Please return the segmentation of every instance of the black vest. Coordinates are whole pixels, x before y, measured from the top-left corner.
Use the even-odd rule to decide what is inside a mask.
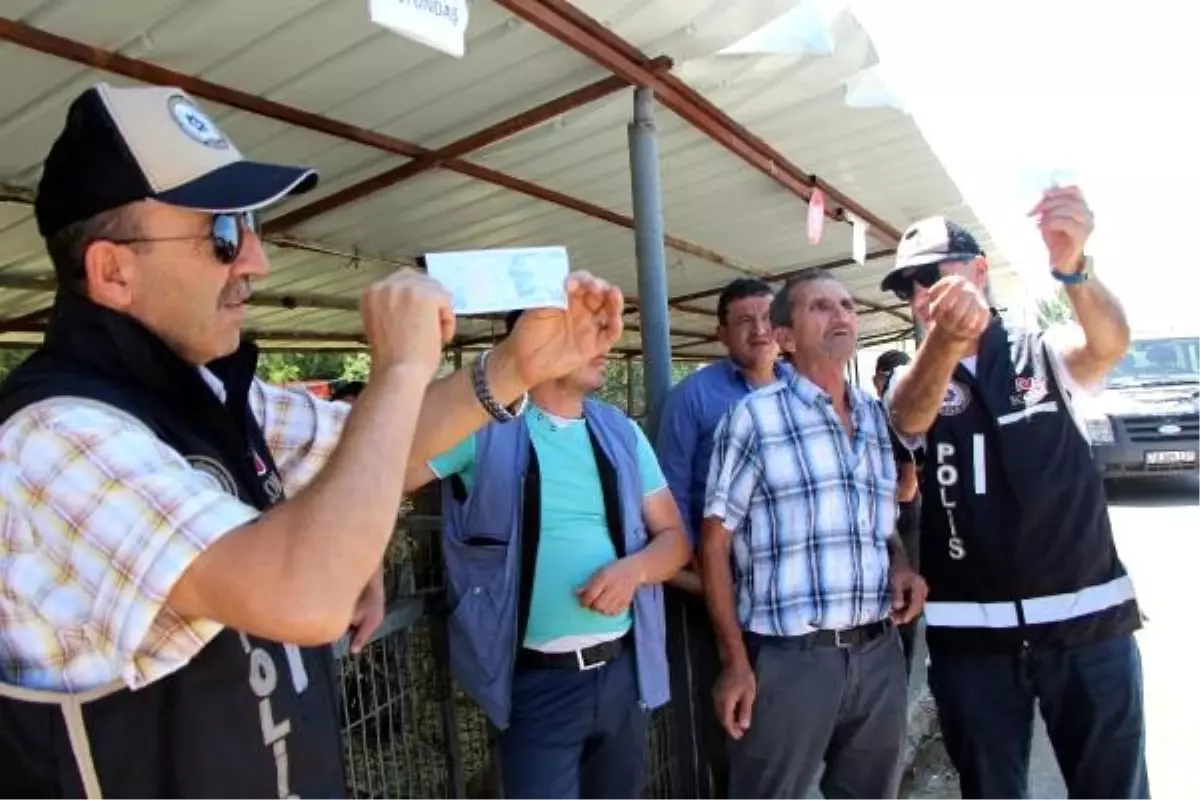
[[[1002,652],[1027,647],[1051,647],[1081,644],[1133,631],[1141,624],[1130,581],[1116,553],[1101,478],[1092,461],[1089,443],[1079,429],[1057,381],[1041,333],[1006,329],[997,317],[983,337],[974,374],[959,364],[928,436],[922,475],[921,567],[930,587],[926,616],[929,648]]]
[[[136,692],[123,688],[82,705],[82,717],[100,792],[109,797],[335,797],[344,792],[331,648],[304,648],[267,641],[225,628],[184,668]],[[97,306],[77,295],[58,296],[43,345],[0,386],[0,422],[39,400],[69,395],[99,401],[123,410],[146,424],[161,440],[192,462],[207,460],[242,501],[262,510],[282,498],[281,481],[247,400],[258,354],[252,344],[245,344],[233,355],[208,366],[226,386],[228,401],[223,405],[195,368],[180,360],[164,343],[132,319]],[[79,747],[72,748],[62,705],[0,698],[0,794],[23,789],[27,796],[83,796],[86,765],[77,764]]]

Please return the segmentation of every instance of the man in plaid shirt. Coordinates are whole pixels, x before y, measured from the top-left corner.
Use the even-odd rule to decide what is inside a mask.
[[[702,545],[704,583],[724,668],[714,692],[718,715],[730,737],[730,797],[802,797],[824,764],[821,790],[826,797],[894,797],[898,791],[908,702],[903,652],[895,626],[919,615],[927,589],[909,565],[895,533],[897,472],[881,403],[846,382],[846,366],[856,349],[857,323],[853,297],[828,274],[812,270],[790,281],[772,302],[772,318],[781,346],[791,357],[796,374],[746,397],[727,414],[717,432],[707,485]]]
[[[0,796],[338,796],[344,789],[329,643],[354,626],[358,645],[379,621],[380,587],[363,592],[378,570],[400,509],[406,468],[450,447],[487,422],[520,413],[525,388],[562,375],[609,348],[621,331],[619,290],[580,272],[567,279],[568,309],[529,309],[508,340],[467,369],[434,381],[455,322],[448,293],[428,276],[404,269],[368,286],[361,301],[362,326],[372,359],[371,381],[353,407],[264,384],[254,377],[257,350],[240,338],[254,283],[270,274],[254,213],[317,183],[315,170],[248,161],[188,94],[174,87],[118,88],[99,83],[74,99],[42,169],[34,214],[59,283],[43,346],[0,386],[0,765]]]

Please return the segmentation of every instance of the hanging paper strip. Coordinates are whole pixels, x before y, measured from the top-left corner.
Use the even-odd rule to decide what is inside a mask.
[[[822,236],[825,217],[825,198],[822,190],[818,188],[813,190],[809,199],[807,217],[807,233],[810,244],[817,245],[820,241]]]

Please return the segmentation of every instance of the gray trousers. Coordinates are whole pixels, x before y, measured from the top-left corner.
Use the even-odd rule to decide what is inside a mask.
[[[898,794],[907,721],[907,686],[904,653],[896,629],[890,625],[884,633],[870,642],[845,648],[815,644],[812,637],[765,637],[747,633],[747,646],[758,686],[749,729],[740,741],[730,741],[730,798],[805,798],[819,773],[821,794],[827,798],[894,798]]]

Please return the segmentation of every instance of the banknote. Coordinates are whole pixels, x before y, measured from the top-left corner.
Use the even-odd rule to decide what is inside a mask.
[[[1048,188],[1077,185],[1078,179],[1075,171],[1069,167],[1059,166],[1051,166],[1044,164],[1029,164],[1020,170],[1018,180],[1019,201],[1026,207],[1031,207],[1041,200],[1042,196]]]
[[[569,260],[565,246],[463,251],[425,254],[424,261],[429,274],[453,294],[453,309],[456,315],[465,316],[528,308],[549,307],[565,308],[567,304],[565,283],[569,270]]]

